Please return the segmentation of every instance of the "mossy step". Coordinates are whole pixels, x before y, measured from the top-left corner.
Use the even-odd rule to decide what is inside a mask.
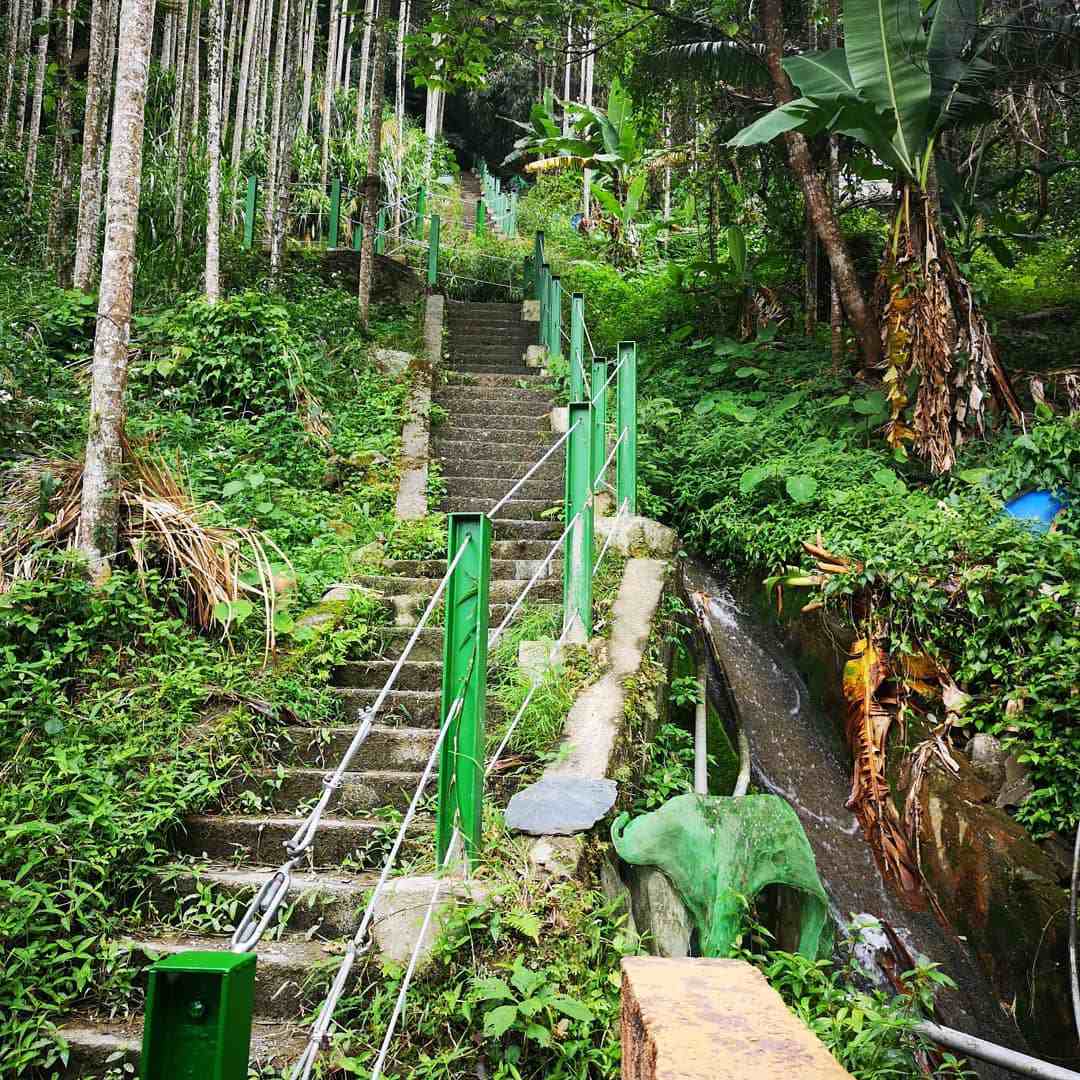
[[[371,729],[359,752],[373,767],[392,770],[422,771],[427,762],[437,734],[434,727],[389,726],[376,724]],[[286,763],[324,769],[335,767],[349,747],[359,727],[349,726],[322,728],[292,726],[284,729],[285,743],[282,750],[282,758]]]
[[[523,473],[519,463],[511,461],[501,461],[490,459],[462,458],[450,458],[442,461],[441,465],[443,479],[448,482],[459,477],[480,478],[487,480],[500,480],[508,489]],[[560,447],[541,465],[533,475],[532,480],[556,481],[561,487],[565,474],[564,448]]]
[[[380,808],[391,807],[402,810],[408,806],[417,788],[420,778],[419,772],[365,768],[344,773],[341,778],[341,785],[331,803],[331,809],[337,818],[368,814]],[[264,802],[270,810],[289,811],[303,803],[312,803],[322,795],[327,770],[322,768],[290,766],[283,769],[256,772],[249,783],[256,785],[264,784]]]
[[[441,389],[434,394],[433,399],[434,403],[457,415],[479,414],[494,418],[515,416],[539,419],[549,416],[552,406],[549,396],[521,392],[522,401],[517,393],[509,394],[503,397],[481,399],[491,403],[486,406],[482,405],[474,393],[455,394]]]
[[[455,415],[451,414],[451,419],[435,428],[435,446],[441,446],[443,442],[467,442],[474,438],[479,442],[497,442],[516,446],[539,447],[541,451],[549,447],[553,440],[550,430],[544,431],[534,424],[529,427],[514,426],[501,428],[492,426],[480,427],[461,422]]]
[[[530,499],[515,497],[504,508],[520,519],[540,519],[548,514],[554,508],[561,507],[562,499]],[[443,500],[439,510],[446,513],[488,513],[496,503],[496,499],[453,495]]]
[[[378,591],[387,596],[429,596],[434,593],[438,585],[438,579],[421,577],[409,578],[396,576],[366,575],[358,579],[358,584]],[[515,600],[528,584],[524,578],[492,580],[489,586],[489,598],[491,602],[498,603]],[[552,583],[546,579],[542,579],[531,589],[530,596],[550,598]],[[374,664],[389,664],[393,662],[388,660],[367,662]],[[398,683],[407,689],[408,683]],[[413,666],[411,660],[405,666]]]
[[[489,441],[453,439],[437,437],[434,441],[435,454],[441,460],[469,459],[476,461],[484,461],[489,460],[517,462],[520,468],[518,475],[523,475],[530,465],[535,464],[541,457],[550,444],[550,440],[546,443],[518,443],[510,444],[497,438]],[[562,452],[561,447],[554,457]]]

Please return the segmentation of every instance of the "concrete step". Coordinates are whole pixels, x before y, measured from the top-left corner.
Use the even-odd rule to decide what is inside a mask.
[[[486,411],[475,408],[471,410],[453,409],[444,422],[435,426],[436,432],[455,427],[463,427],[472,429],[489,428],[504,430],[526,431],[546,435],[551,435],[550,416],[550,409],[532,415]]]
[[[489,498],[494,501],[500,499],[510,490],[515,481],[511,478],[492,478],[480,476],[474,477],[452,475],[444,476],[448,496],[452,498],[459,497]],[[554,503],[562,501],[564,494],[564,487],[562,477],[530,477],[515,493],[515,497],[520,496]],[[503,576],[492,569],[493,576]]]
[[[506,559],[521,559],[535,562],[544,559],[549,553],[552,546],[552,540],[512,539],[501,537],[492,540],[492,552],[493,558]]]
[[[562,499],[525,499],[516,497],[506,505],[505,510],[512,513],[519,519],[540,519],[555,507],[559,507],[559,519],[561,519]],[[441,511],[447,513],[487,513],[495,504],[495,500],[488,498],[451,496],[444,499],[440,507]]]
[[[435,727],[397,727],[382,725],[374,725],[358,753],[374,768],[389,770],[420,772],[425,767],[436,738]],[[294,727],[285,728],[287,743],[283,751],[283,760],[287,763],[323,769],[336,767],[359,728],[354,726],[326,728]]]
[[[386,596],[402,595],[417,596],[431,596],[439,585],[436,579],[423,577],[409,578],[393,576],[367,575],[358,579],[358,583],[379,591]],[[528,583],[523,578],[492,580],[489,586],[489,597],[492,602],[514,601]],[[411,684],[414,679],[422,677],[420,673],[426,661],[414,661],[410,658],[406,663],[398,680],[398,685],[403,689],[418,688]],[[381,671],[384,664],[388,673],[394,661],[388,660],[354,662],[354,666],[367,663],[373,672]],[[546,579],[538,582],[530,595],[540,593],[549,587],[550,582]],[[365,684],[353,682],[348,685],[360,686]]]
[[[442,461],[442,477],[448,482],[459,477],[498,480],[504,483],[507,489],[525,472],[517,461],[482,460],[466,458],[453,458]],[[561,446],[533,475],[533,480],[552,482],[562,485],[565,472],[564,451]]]
[[[519,384],[523,378],[527,383],[530,390],[550,390],[550,380],[535,369],[529,368],[530,374],[525,376],[493,373],[472,375],[466,373],[457,375],[452,371],[447,372],[447,384],[452,387],[466,386],[522,389]]]
[[[463,460],[482,461],[492,460],[517,463],[519,467],[518,476],[523,475],[527,468],[538,461],[550,444],[550,438],[543,443],[507,443],[498,438],[488,441],[441,438],[437,433],[433,443],[434,456],[443,461]],[[549,461],[563,451],[559,450]]]
[[[340,961],[339,948],[330,949],[322,942],[293,939],[270,941],[264,938],[259,944],[255,978],[254,1012],[258,1017],[299,1022],[305,1012],[319,1003]],[[223,951],[228,949],[228,939],[223,937],[176,935],[163,935],[159,937],[126,939],[121,945],[143,981],[146,968],[161,957],[191,950]]]
[[[519,384],[520,380],[514,377],[506,384],[481,381],[481,377],[467,379],[452,372],[446,372],[447,378],[459,381],[447,382],[437,391],[435,400],[445,408],[449,409],[461,404],[471,404],[475,407],[482,402],[493,401],[492,409],[501,411],[504,405],[543,405],[550,411],[554,398],[554,393],[547,382],[533,378],[524,388]],[[483,379],[502,379],[504,376],[486,375]]]
[[[458,423],[456,417],[452,413],[448,422],[435,428],[436,442],[463,442],[473,438],[478,442],[499,442],[516,445],[537,446],[543,451],[553,442],[550,430],[545,432],[534,426],[531,430],[514,427],[501,428],[491,427],[480,428]]]
[[[180,852],[198,857],[250,864],[280,863],[285,857],[284,843],[294,835],[302,820],[297,815],[195,815],[186,819],[184,829],[178,834],[176,847]],[[310,856],[311,864],[317,866],[339,866],[349,857],[361,870],[377,864],[381,846],[371,858],[366,853],[369,847],[384,836],[390,827],[385,820],[329,816],[323,819]]]
[[[409,627],[386,627],[377,629],[379,641],[374,659],[397,660],[414,631]],[[427,660],[442,660],[443,632],[441,626],[429,625],[420,632],[409,658],[420,661]],[[429,563],[417,561],[400,560],[387,562],[382,568],[388,573],[410,576],[429,576],[440,578],[445,570],[445,560],[433,560]],[[430,574],[423,572],[429,565],[433,567],[441,564],[443,569]],[[505,565],[515,565],[513,560],[502,560]]]
[[[124,1019],[102,1018],[86,1018],[70,1021],[59,1030],[69,1047],[69,1057],[66,1068],[55,1066],[57,1076],[71,1079],[102,1076],[129,1066],[136,1070],[140,1060],[143,1023],[142,1015],[135,1015]],[[261,1069],[275,1071],[287,1067],[297,1059],[306,1045],[308,1033],[302,1026],[257,1019],[253,1027],[249,1063]]]
[[[520,358],[512,355],[499,355],[474,362],[470,359],[456,359],[451,362],[452,369],[460,374],[471,375],[504,375],[509,374],[519,378],[530,376],[534,369],[526,367],[520,362]]]
[[[216,900],[228,904],[230,923],[221,930],[231,932],[242,916],[246,906],[275,870],[276,865],[239,869],[223,864],[195,866],[178,864],[159,871],[151,887],[151,905],[160,916],[178,929],[184,929],[187,920],[198,917],[197,905],[207,892]],[[353,934],[358,926],[367,892],[378,880],[377,873],[351,874],[339,870],[332,872],[294,872],[288,896],[282,908],[278,926],[289,932],[325,937],[340,937]]]
[[[509,516],[494,518],[493,525],[494,542],[508,540],[515,541],[558,540],[564,528],[564,524],[560,519],[544,520],[523,519]],[[502,513],[510,513],[516,508],[509,506]]]
[[[501,343],[506,341],[508,337],[525,341],[537,338],[537,324],[511,320],[487,321],[457,320],[448,321],[451,345],[467,340]]]
[[[385,660],[346,661],[335,668],[334,675],[335,685],[347,687],[377,689],[381,688],[395,667],[396,661]],[[421,661],[410,658],[402,667],[395,684],[397,690],[437,690],[441,684],[442,659]],[[434,592],[434,582],[429,582]],[[414,581],[427,579],[404,579]]]
[[[433,397],[432,401],[458,416],[481,415],[500,418],[514,416],[539,420],[549,416],[552,407],[551,400],[546,396],[523,394],[526,400],[519,400],[518,392],[499,398],[483,398],[482,400],[489,403],[488,412],[474,393],[465,393],[455,396],[444,396],[445,390],[438,390]]]
[[[385,573],[396,575],[440,579],[445,575],[446,560],[413,561],[409,560],[399,560],[385,563],[381,568]],[[519,559],[491,559],[491,574],[494,579],[501,580],[528,579],[535,573],[541,560]],[[388,639],[388,645],[403,647],[407,639],[407,631],[401,629],[401,639]],[[419,639],[410,656],[415,659],[431,659],[436,657],[418,655],[423,643]],[[553,559],[549,569],[551,577],[561,572],[561,559]],[[420,633],[422,637],[430,633],[438,634],[441,649],[441,631],[430,631],[426,629]],[[383,657],[388,658],[394,655],[391,648],[384,650]]]
[[[430,728],[438,725],[439,693],[429,691],[410,691],[394,690],[386,698],[377,718],[379,725],[404,728],[419,727]],[[343,701],[344,716],[358,723],[361,712],[373,706],[380,690],[360,687],[337,687],[333,692]]]
[[[463,335],[451,339],[449,346],[450,356],[455,359],[482,359],[505,356],[513,359],[519,364],[523,363],[523,355],[530,342],[511,331],[496,331],[486,337],[471,335],[467,337]]]
[[[480,314],[520,312],[522,307],[521,302],[509,301],[473,301],[455,302],[451,301],[445,308],[448,318],[464,317],[466,316],[473,317]]]
[[[362,771],[349,771],[342,775],[342,784],[331,804],[332,812],[338,817],[367,814],[384,807],[393,807],[402,811],[408,806],[416,791],[420,778],[420,773],[395,770],[377,770],[369,768]],[[271,810],[291,811],[302,803],[314,803],[322,794],[327,769],[311,767],[290,767],[280,771],[259,771],[247,784],[262,785],[265,803]]]

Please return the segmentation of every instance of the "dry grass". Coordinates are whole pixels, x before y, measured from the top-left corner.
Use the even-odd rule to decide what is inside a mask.
[[[230,606],[244,598],[264,610],[267,655],[274,646],[274,617],[276,602],[271,553],[287,564],[287,558],[268,538],[250,528],[204,525],[203,520],[216,506],[211,503],[198,503],[184,484],[178,469],[126,446],[120,494],[121,511],[120,538],[122,548],[140,573],[155,565],[182,584],[189,594],[192,620],[202,629],[220,625],[227,637],[232,621]],[[42,550],[74,547],[79,519],[82,482],[82,461],[71,458],[25,461],[6,473],[0,492],[0,519],[8,524],[0,543],[0,592],[7,591],[15,580],[33,578]]]

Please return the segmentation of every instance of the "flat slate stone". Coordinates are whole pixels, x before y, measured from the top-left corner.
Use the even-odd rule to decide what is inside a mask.
[[[588,830],[611,809],[617,799],[617,783],[608,779],[592,779],[563,776],[542,779],[519,792],[512,797],[505,813],[505,822],[509,828],[532,835],[569,835]]]

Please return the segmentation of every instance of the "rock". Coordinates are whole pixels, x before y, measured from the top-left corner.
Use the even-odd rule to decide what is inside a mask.
[[[992,735],[985,733],[977,733],[970,741],[967,748],[968,755],[976,775],[995,793],[999,790],[1005,779],[1005,753],[999,741]]]
[[[297,583],[296,575],[285,571],[273,575],[271,579],[272,588],[275,594],[280,595],[290,590],[295,587]]]
[[[376,567],[381,565],[384,559],[382,542],[374,540],[352,552],[349,557],[349,563],[351,567]]]
[[[662,872],[655,867],[635,866],[630,868],[630,892],[634,922],[638,932],[646,936],[651,953],[665,957],[687,957],[690,953],[692,923],[680,896]]]
[[[526,349],[524,359],[526,366],[536,368],[543,368],[547,358],[547,351],[542,345],[529,345]]]
[[[611,534],[611,545],[622,554],[626,555],[643,550],[651,555],[666,556],[673,553],[676,542],[676,534],[673,530],[645,517],[624,515],[620,518],[617,514],[613,517],[596,517],[595,522],[595,533],[603,541]]]
[[[376,950],[383,960],[392,960],[403,964],[408,962],[418,939],[425,915],[436,885],[436,877],[429,875],[394,879],[388,881],[376,905],[372,925],[372,936]],[[482,899],[485,890],[475,883],[468,883],[452,878],[444,878],[439,898],[418,956],[418,967],[422,967],[430,957],[431,950],[453,906],[462,898]]]
[[[528,322],[539,322],[540,318],[540,301],[536,300],[525,300],[522,304],[522,320]]]
[[[528,856],[530,871],[537,877],[558,880],[570,879],[576,875],[584,850],[584,838],[579,836],[557,836],[543,837],[533,842],[529,847]]]
[[[551,640],[538,640],[534,641],[520,641],[518,651],[518,667],[534,682],[539,682],[551,668],[559,666],[563,663],[564,653],[563,647]]]
[[[569,407],[561,406],[552,408],[550,416],[551,429],[554,434],[563,434],[568,430],[569,424]]]
[[[1061,1059],[1076,1057],[1079,1049],[1073,1024],[1067,968],[1068,942],[1068,897],[1054,863],[1010,816],[993,805],[991,792],[962,755],[955,756],[960,776],[954,777],[933,758],[918,792],[921,819],[918,839],[923,873],[953,930],[967,940],[1000,1000],[1006,1003],[1036,1054]]]
[[[393,375],[399,375],[409,370],[415,359],[411,353],[385,348],[376,348],[372,355],[377,367],[386,374]]]
[[[508,828],[535,836],[568,835],[588,830],[612,808],[617,797],[617,784],[612,780],[569,777],[552,777],[542,779],[515,794],[510,801],[505,814],[505,821]]]
[[[1030,775],[1030,767],[1025,763],[1020,762],[1015,754],[1010,754],[1004,761],[1004,782],[997,795],[996,802],[997,806],[1004,809],[1014,809],[1020,806],[1033,790],[1033,786]]]
[[[336,614],[332,612],[320,611],[316,611],[299,619],[298,618],[296,625],[301,628],[314,629],[336,622],[337,618]]]

